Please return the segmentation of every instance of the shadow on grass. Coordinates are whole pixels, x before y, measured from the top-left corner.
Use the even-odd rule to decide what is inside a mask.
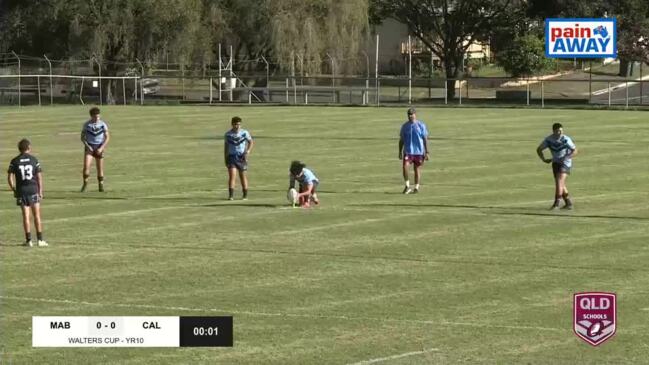
[[[649,217],[633,216],[622,216],[598,214],[585,214],[583,215],[577,214],[574,210],[570,211],[565,210],[555,211],[546,210],[545,212],[538,208],[522,207],[492,206],[486,206],[459,204],[417,204],[395,203],[369,203],[365,204],[350,204],[350,206],[367,207],[402,207],[423,208],[427,207],[440,208],[454,208],[491,211],[490,214],[509,215],[523,215],[532,216],[555,217],[578,218],[607,219],[633,220],[644,221],[649,221]]]
[[[211,207],[224,207],[226,206],[231,207],[235,207],[240,208],[238,207],[249,208],[260,208],[258,207],[267,208],[274,208],[287,207],[287,204],[276,204],[254,203],[242,202],[241,200],[237,201],[231,201],[225,200],[221,203],[203,204],[195,205],[193,206],[206,208]]]

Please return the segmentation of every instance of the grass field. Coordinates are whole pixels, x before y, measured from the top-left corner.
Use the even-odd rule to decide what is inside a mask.
[[[111,127],[112,141],[107,151],[106,193],[97,193],[94,181],[90,192],[79,193],[82,156],[78,133],[87,116],[87,106],[43,108],[0,108],[0,160],[7,166],[21,137],[29,137],[44,168],[45,196],[42,206],[48,248],[23,248],[19,211],[5,183],[0,190],[1,314],[0,363],[19,364],[343,364],[366,363],[409,364],[500,364],[649,363],[649,271],[648,266],[649,202],[649,114],[641,112],[499,109],[419,109],[418,116],[430,126],[432,158],[426,166],[421,194],[403,196],[396,137],[406,108],[296,107],[103,107],[102,114]],[[31,348],[31,319],[35,315],[208,315],[234,315],[234,348],[130,348]],[[549,212],[554,187],[549,167],[538,160],[534,150],[558,119],[581,150],[568,183],[576,208],[573,212]],[[572,331],[572,294],[584,291],[610,291],[618,294],[618,327],[616,336],[596,349],[578,339]],[[257,142],[250,164],[251,200],[227,202],[221,138],[233,115],[240,115]],[[307,162],[321,179],[321,206],[306,210],[286,207],[287,165],[298,158]]]

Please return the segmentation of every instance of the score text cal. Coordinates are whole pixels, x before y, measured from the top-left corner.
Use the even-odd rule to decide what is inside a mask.
[[[118,317],[98,316],[33,316],[32,321],[32,347],[167,347],[218,346],[229,347],[233,346],[233,324],[232,317],[189,317],[167,316],[122,316]]]

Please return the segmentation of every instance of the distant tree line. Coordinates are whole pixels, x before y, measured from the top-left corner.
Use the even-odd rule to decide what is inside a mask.
[[[146,62],[159,61],[171,53],[181,68],[190,65],[210,65],[216,62],[219,43],[231,46],[235,58],[256,59],[263,56],[274,60],[273,69],[291,70],[299,59],[303,73],[322,73],[326,58],[341,60],[346,57],[356,58],[364,50],[373,27],[389,17],[406,24],[413,35],[421,40],[441,61],[447,78],[462,77],[464,56],[471,41],[489,41],[498,63],[514,76],[526,76],[548,65],[543,53],[543,20],[548,17],[616,17],[618,21],[618,49],[621,75],[628,75],[633,62],[649,62],[649,0],[312,0],[1,0],[0,5],[0,52],[14,51],[21,54],[42,55],[60,59],[96,57],[105,60],[128,63],[137,59]],[[105,63],[101,66],[103,75],[115,74],[120,70],[117,63]],[[346,62],[343,72],[353,72],[365,66]],[[264,68],[262,63],[251,63],[238,66],[248,68]],[[449,87],[449,96],[454,98],[455,88]]]

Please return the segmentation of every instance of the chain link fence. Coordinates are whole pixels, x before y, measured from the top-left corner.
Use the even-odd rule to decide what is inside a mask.
[[[217,70],[207,65],[190,69],[167,63],[155,64],[104,62],[95,58],[83,60],[55,60],[4,53],[0,58],[0,105],[102,104],[141,105],[185,103],[242,103],[259,104],[268,103],[297,105],[312,104],[366,105],[399,104],[463,105],[468,104],[495,105],[524,105],[543,107],[550,105],[584,105],[636,107],[649,105],[649,77],[643,76],[642,64],[628,77],[617,77],[615,65],[557,70],[555,74],[526,78],[516,78],[497,76],[486,77],[477,72],[467,72],[464,78],[449,81],[431,69],[427,76],[371,75],[369,58],[362,61],[366,64],[363,75],[337,75],[335,70],[341,66],[331,59],[328,75],[308,75],[300,65],[298,58],[288,73],[272,72],[277,67],[264,58],[236,62],[243,70],[235,71],[232,59],[224,61]],[[111,69],[111,76],[101,75],[101,71]]]

